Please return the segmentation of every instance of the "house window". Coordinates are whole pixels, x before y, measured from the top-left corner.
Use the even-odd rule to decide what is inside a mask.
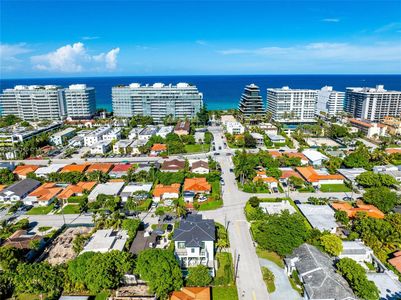
[[[195,253],[195,248],[191,248],[191,253]]]
[[[185,242],[178,242],[178,248],[180,249],[184,249],[185,247]]]

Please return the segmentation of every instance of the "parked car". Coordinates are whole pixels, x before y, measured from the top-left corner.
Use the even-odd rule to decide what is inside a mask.
[[[295,200],[294,203],[298,205],[299,204],[301,204],[301,201],[299,200]]]
[[[351,197],[345,196],[347,197],[343,197],[343,200],[346,201],[351,201],[354,199]]]
[[[173,225],[172,224],[168,224],[166,228],[167,233],[168,232],[171,232],[173,229]]]

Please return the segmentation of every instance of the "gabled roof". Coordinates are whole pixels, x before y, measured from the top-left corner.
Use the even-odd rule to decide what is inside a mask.
[[[110,171],[113,172],[126,172],[131,168],[133,167],[133,164],[127,163],[125,164],[116,164],[112,170]]]
[[[358,212],[364,212],[370,217],[374,218],[383,219],[385,214],[376,207],[374,205],[366,204],[361,201],[357,201],[356,206],[357,204],[357,207],[353,207],[352,205],[347,202],[335,202],[331,203],[331,205],[335,210],[339,210],[344,211],[347,213],[348,217],[355,217]]]
[[[179,291],[173,291],[170,296],[169,300],[209,300],[211,299],[210,292],[210,287],[184,287]]]
[[[98,182],[80,182],[75,185],[69,185],[56,197],[59,199],[67,199],[72,196],[83,193],[86,189],[89,193],[97,183]]]
[[[29,173],[35,172],[39,167],[40,166],[32,165],[19,165],[21,166],[17,166],[13,172],[13,173],[18,175],[19,176],[25,176]]]
[[[183,130],[189,132],[190,128],[190,122],[188,121],[179,121],[176,125],[174,129],[174,131],[179,131]]]
[[[36,197],[38,201],[49,201],[52,199],[63,190],[61,187],[57,187],[55,183],[45,183],[32,192],[28,195],[31,196]]]
[[[155,144],[151,147],[151,151],[166,151],[167,149],[167,145],[165,144]]]
[[[180,184],[175,184],[169,185],[157,184],[153,192],[153,196],[155,197],[159,197],[166,193],[175,193],[179,194],[180,186]]]
[[[285,259],[286,265],[295,265],[296,268],[301,279],[304,284],[305,292],[309,299],[328,299],[345,300],[358,299],[354,295],[346,280],[339,274],[335,270],[333,260],[327,255],[321,252],[315,247],[308,244],[304,244],[294,250],[292,254]]]
[[[191,170],[194,170],[198,168],[202,168],[209,169],[208,163],[204,161],[201,160],[193,162],[191,166]]]
[[[301,174],[303,178],[309,182],[318,182],[321,180],[344,180],[343,176],[339,174],[318,174],[315,169],[311,166],[306,166],[308,167],[297,167],[296,170]]]
[[[200,247],[202,242],[207,241],[215,241],[215,225],[213,220],[206,219],[202,219],[202,215],[198,214],[196,215],[187,215],[186,219],[182,219],[180,223],[178,228],[175,229],[173,239],[175,241],[181,241],[185,242],[187,247]]]
[[[162,163],[161,170],[181,170],[185,168],[185,161],[176,159],[172,159],[174,160],[166,160]]]
[[[208,192],[211,190],[211,186],[207,181],[205,177],[200,177],[202,178],[186,178],[184,184],[184,191],[203,192]]]
[[[38,181],[33,179],[28,178],[21,181],[15,183],[2,190],[0,193],[0,196],[7,196],[10,192],[20,197],[21,197],[32,191],[36,188],[42,184]]]
[[[113,164],[111,163],[94,163],[96,164],[91,164],[88,168],[86,172],[89,173],[95,171],[100,171],[104,173],[108,173],[113,166]]]
[[[61,169],[60,173],[74,172],[78,172],[83,173],[90,164],[70,164]]]

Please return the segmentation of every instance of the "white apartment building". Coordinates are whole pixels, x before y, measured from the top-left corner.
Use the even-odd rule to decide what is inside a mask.
[[[100,141],[103,140],[103,136],[108,133],[111,132],[112,128],[109,126],[103,126],[105,127],[100,127],[90,133],[84,137],[84,146],[89,147],[87,146],[91,146]]]
[[[233,135],[242,134],[244,133],[245,129],[245,128],[241,123],[237,122],[227,122],[226,124],[226,128],[227,132]]]
[[[384,120],[384,117],[388,116],[399,117],[401,114],[401,91],[389,91],[385,89],[383,85],[378,85],[374,88],[364,87],[353,87],[347,88],[345,96],[345,110],[353,115],[353,117],[376,122],[380,122]]]
[[[152,85],[142,85],[138,83],[133,83],[128,86],[117,86],[112,88],[112,103],[114,116],[121,117],[131,117],[135,115],[151,116],[155,122],[161,123],[164,117],[170,115],[174,117],[183,119],[187,117],[192,118],[198,113],[203,105],[203,94],[198,91],[197,87],[186,83],[179,83],[176,85],[165,85],[162,83],[156,83]]]
[[[314,122],[315,112],[317,97],[317,91],[309,89],[291,89],[287,86],[280,88],[273,88],[267,89],[267,112],[270,112],[274,121],[281,122]]]
[[[104,134],[102,139],[108,141],[119,140],[121,137],[121,128],[112,128],[108,133]]]
[[[90,153],[94,155],[100,154],[101,155],[105,154],[109,151],[111,150],[111,141],[102,140],[96,143],[91,146]]]
[[[116,154],[129,154],[132,152],[132,148],[129,146],[134,142],[131,140],[123,139],[125,140],[120,140],[116,142],[113,146],[113,153]]]
[[[23,86],[25,85],[17,85],[13,88],[5,89],[0,95],[0,107],[1,115],[14,115],[24,120],[60,120],[66,115],[65,106],[64,90],[60,86],[50,85],[41,86],[37,85]]]
[[[56,133],[51,136],[50,141],[51,143],[57,146],[59,146],[63,145],[66,141],[68,139],[74,136],[75,134],[75,129],[70,127]]]
[[[321,115],[323,113],[328,116],[335,116],[342,112],[343,112],[344,101],[345,97],[345,92],[334,91],[332,86],[323,86],[317,93],[316,114]]]
[[[96,108],[95,89],[92,87],[87,87],[86,84],[75,84],[69,86],[69,88],[65,89],[66,108],[67,116],[73,119],[90,119],[96,112]]]

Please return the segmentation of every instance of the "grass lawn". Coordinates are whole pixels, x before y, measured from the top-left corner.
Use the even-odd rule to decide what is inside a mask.
[[[271,261],[281,268],[284,268],[284,263],[282,259],[277,253],[273,252],[272,252],[258,248],[256,250],[257,255],[261,258],[263,258]]]
[[[232,285],[230,286],[220,286],[212,287],[212,299],[215,300],[239,300],[236,286]]]
[[[218,268],[216,272],[216,275],[213,282],[214,285],[228,285],[233,284],[234,278],[233,265],[232,260],[231,253],[225,252],[220,252],[216,254],[216,258],[218,263]]]
[[[54,204],[50,204],[52,205],[41,207],[34,207],[25,214],[29,215],[45,215],[49,213],[54,207]]]
[[[264,280],[267,287],[269,293],[273,293],[276,289],[274,281],[274,274],[266,267],[262,267],[263,280]]]
[[[108,298],[109,294],[109,292],[104,292],[106,291],[98,293],[94,299],[97,300],[106,300]]]
[[[200,203],[199,209],[198,209],[199,211],[212,210],[217,209],[223,206],[223,200],[215,200],[213,201],[207,201],[203,203]]]
[[[37,300],[41,299],[39,295],[31,294],[27,294],[23,293],[25,294],[19,294],[17,297],[18,300]],[[44,300],[45,298],[46,300],[46,296],[44,293],[43,296],[42,294]]]
[[[68,214],[78,214],[80,213],[80,209],[79,205],[78,205],[68,204],[70,205],[66,205],[63,209],[56,213],[59,214],[63,214],[61,213]]]
[[[322,184],[320,187],[320,191],[323,192],[349,192],[352,190],[344,184]]]
[[[185,145],[186,154],[187,153],[195,153],[204,152],[208,152],[210,148],[210,144],[194,144],[192,145]]]

